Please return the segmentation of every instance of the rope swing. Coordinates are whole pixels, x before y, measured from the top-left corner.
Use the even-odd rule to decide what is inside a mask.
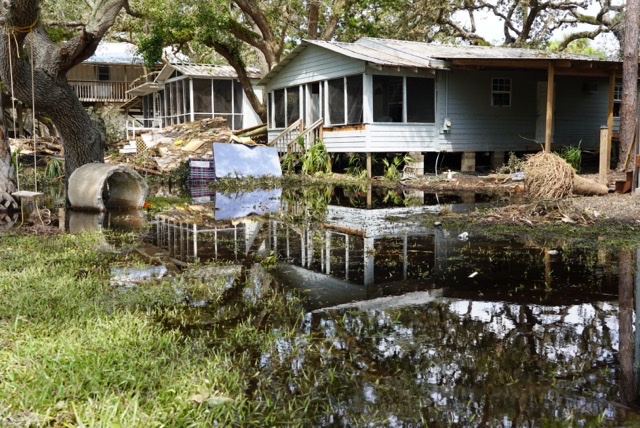
[[[37,165],[36,124],[35,105],[35,88],[34,37],[33,30],[37,24],[38,20],[37,18],[31,25],[23,27],[7,27],[6,32],[8,36],[8,47],[10,74],[11,100],[12,102],[12,114],[14,137],[16,132],[16,113],[13,70],[11,43],[13,38],[16,45],[16,55],[20,59],[20,51],[17,40],[15,36],[16,33],[29,33],[30,46],[31,56],[30,54],[31,77],[31,96],[32,104],[31,108],[32,116],[32,128],[31,133],[33,149],[34,192],[24,192],[20,190],[20,185],[18,164],[18,160],[16,155],[16,183],[18,191],[12,196],[34,200],[36,211],[41,222],[44,226],[36,199],[42,194],[38,192]],[[24,221],[24,212],[22,216],[22,221]],[[23,205],[21,202],[21,211]]]

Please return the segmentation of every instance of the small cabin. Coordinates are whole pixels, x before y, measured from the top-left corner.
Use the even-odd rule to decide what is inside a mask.
[[[134,45],[126,43],[115,43],[101,42],[94,55],[85,61],[71,69],[67,75],[67,80],[84,106],[99,106],[109,104],[121,104],[130,100],[131,96],[127,94],[131,83],[141,78],[145,73],[144,62],[142,58],[135,53],[137,49]]]
[[[437,159],[448,153],[459,154],[462,170],[474,170],[476,156],[489,157],[492,165],[501,165],[509,152],[537,151],[542,146],[579,146],[586,150],[599,148],[601,126],[608,127],[610,136],[618,125],[615,118],[621,98],[618,78],[622,72],[622,62],[583,55],[514,48],[478,46],[450,46],[398,40],[363,38],[354,43],[347,43],[305,40],[259,82],[265,88],[268,110],[268,140],[282,152],[290,151],[302,137],[307,145],[314,140],[321,139],[329,153],[410,153],[420,158],[422,154]]]
[[[221,66],[206,64],[182,64],[170,63],[165,65],[153,81],[144,83],[131,89],[126,93],[133,99],[129,104],[139,102],[142,106],[142,117],[128,125],[129,131],[157,128],[216,117],[226,118],[228,127],[235,130],[249,128],[262,123],[249,102],[238,79],[235,70],[230,66]],[[250,79],[256,84],[262,73],[256,67],[247,70]],[[262,97],[262,89],[254,85],[257,96]]]

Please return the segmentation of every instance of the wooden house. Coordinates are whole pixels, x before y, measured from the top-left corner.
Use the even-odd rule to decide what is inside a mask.
[[[582,55],[503,47],[451,46],[396,40],[364,38],[352,43],[305,40],[260,80],[267,95],[269,141],[282,152],[290,151],[299,145],[293,144],[302,137],[307,145],[320,138],[330,153],[412,153],[420,159],[422,154],[459,153],[462,170],[474,170],[476,154],[489,157],[493,166],[502,165],[508,152],[536,151],[541,147],[579,146],[586,150],[599,148],[602,125],[608,127],[610,136],[616,125],[614,115],[621,96],[615,77],[621,75],[622,62]]]
[[[69,71],[67,77],[70,84],[80,100],[84,105],[97,107],[109,104],[119,105],[130,100],[131,96],[127,92],[133,82],[142,78],[146,74],[143,59],[135,54],[136,46],[126,43],[113,43],[103,42],[98,47],[94,55]]]
[[[164,66],[155,79],[130,89],[127,93],[133,101],[142,103],[142,118],[136,123],[129,126],[131,131],[162,127],[216,117],[224,117],[231,129],[242,129],[261,124],[261,120],[250,104],[237,78],[237,74],[232,67],[203,64],[177,64],[169,63]],[[259,69],[251,68],[248,71],[250,79],[257,82],[261,76]],[[258,97],[262,97],[262,90],[258,87],[254,87]]]

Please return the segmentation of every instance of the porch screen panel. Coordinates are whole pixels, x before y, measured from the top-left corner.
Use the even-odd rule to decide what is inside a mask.
[[[345,107],[344,102],[345,98],[344,89],[344,78],[329,80],[328,83],[328,94],[329,116],[329,120],[331,125],[341,124],[345,124]]]
[[[176,84],[176,114],[178,122],[176,123],[184,123],[184,106],[183,89],[183,85],[184,81],[177,81]]]
[[[347,123],[351,124],[362,123],[363,119],[363,75],[358,75],[347,77]]]
[[[231,113],[233,112],[232,105],[232,80],[216,80],[214,83],[214,109],[215,117],[222,117],[226,119],[229,127],[233,127],[233,123],[231,119]]]
[[[300,97],[299,86],[295,86],[286,89],[287,99],[287,104],[286,102],[287,110],[287,126],[291,125],[294,122],[300,118]]]
[[[184,95],[184,106],[185,118],[185,122],[187,122],[191,121],[191,95],[192,97],[191,90],[191,85],[189,80],[185,80],[184,83],[183,91]]]
[[[213,117],[212,92],[212,81],[208,79],[193,79],[193,88],[194,106],[195,120],[200,120]]]
[[[160,126],[165,127],[168,123],[165,116],[165,91],[161,91],[154,96],[155,109],[155,113],[156,117],[159,117],[163,120]]]
[[[322,105],[320,101],[320,82],[314,82],[310,84],[311,112],[311,118],[313,123],[320,118],[322,113]]]
[[[373,100],[374,122],[403,122],[403,77],[391,76],[373,75]]]
[[[176,86],[175,82],[169,83],[169,91],[167,101],[168,111],[167,113],[169,117],[168,118],[170,124],[175,124],[175,114],[176,110],[175,101],[175,96]]]
[[[284,89],[274,91],[274,116],[275,128],[285,128],[285,93]]]
[[[235,80],[233,82],[233,103],[234,107],[233,112],[234,112],[233,129],[241,129],[243,126],[243,103],[244,99],[243,94],[243,89],[239,81]]]
[[[407,122],[435,123],[435,90],[434,79],[424,78],[419,78],[407,77],[406,81],[407,89]]]

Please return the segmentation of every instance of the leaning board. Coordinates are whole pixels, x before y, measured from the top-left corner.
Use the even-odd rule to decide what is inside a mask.
[[[259,146],[249,146],[241,144],[213,143],[213,153],[215,174],[216,178],[223,178],[227,177],[236,178],[270,176],[278,177],[282,176],[282,172],[277,149],[273,147]]]

